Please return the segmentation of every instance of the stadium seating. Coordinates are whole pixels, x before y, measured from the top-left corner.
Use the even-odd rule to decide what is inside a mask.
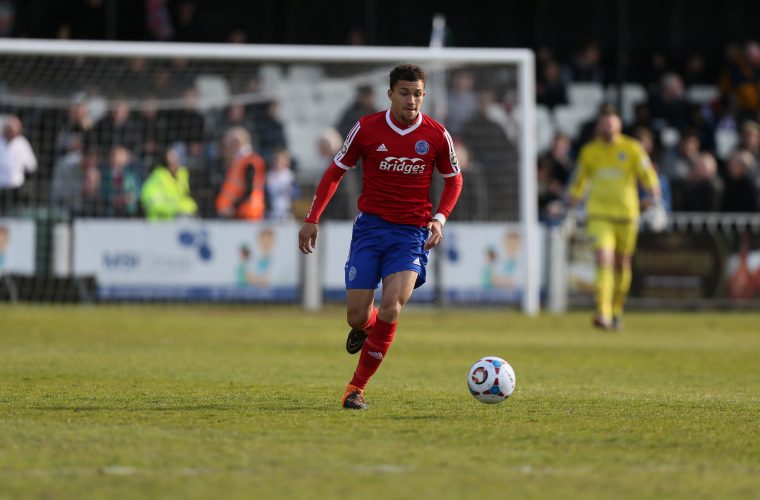
[[[605,100],[605,92],[603,87],[597,83],[587,83],[571,83],[567,89],[569,104],[574,107],[592,108],[595,109]]]

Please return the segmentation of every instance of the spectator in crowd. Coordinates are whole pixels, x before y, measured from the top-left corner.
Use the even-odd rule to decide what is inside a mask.
[[[170,142],[181,142],[185,144],[189,155],[188,161],[199,162],[203,151],[202,143],[204,138],[205,118],[198,110],[198,93],[195,87],[186,87],[183,93],[183,108],[166,112],[166,124],[168,131],[167,136]]]
[[[174,41],[181,42],[200,42],[205,41],[206,37],[204,25],[199,19],[197,15],[196,0],[180,0],[177,4],[173,12]]]
[[[331,201],[325,208],[323,215],[331,219],[342,220],[349,220],[355,218],[357,202],[362,188],[362,180],[360,175],[348,175],[343,177]],[[331,127],[327,127],[321,131],[317,139],[316,145],[318,152],[319,163],[316,169],[320,175],[332,162],[335,156],[341,149],[343,142],[343,138],[337,130]],[[358,163],[357,168],[361,168]]]
[[[654,127],[657,130],[667,127],[672,127],[683,133],[690,121],[690,104],[686,97],[683,81],[679,75],[673,72],[664,74],[657,92],[650,96],[650,105],[653,119],[655,120]]]
[[[93,121],[90,115],[86,95],[83,93],[78,93],[73,97],[71,106],[69,108],[66,122],[58,132],[55,141],[55,158],[68,153],[72,136],[76,136],[81,144],[83,137],[91,131],[94,125]]]
[[[266,169],[264,159],[253,151],[250,135],[243,127],[234,127],[226,131],[223,140],[223,155],[229,166],[220,191],[216,199],[217,214],[221,217],[251,220],[261,220],[265,215],[265,201]]]
[[[139,169],[133,161],[132,155],[128,149],[121,145],[117,145],[111,148],[108,161],[101,168],[101,192],[100,196],[102,200],[103,215],[107,217],[133,217],[138,215],[138,204],[140,192]]]
[[[462,126],[476,111],[478,107],[478,103],[477,96],[474,90],[474,77],[471,71],[465,70],[458,70],[453,77],[452,86],[447,95],[447,102],[446,125],[447,129],[452,136],[459,136]]]
[[[270,100],[264,107],[264,112],[262,116],[255,118],[256,129],[254,133],[257,138],[258,145],[261,156],[266,159],[276,150],[282,148],[287,150],[287,142],[284,125],[280,120],[278,116],[279,110],[279,103],[275,100]]]
[[[79,2],[67,2],[58,26],[57,31],[58,38],[67,39],[106,40],[107,19],[106,4],[106,0],[84,0]]]
[[[696,162],[700,153],[700,145],[698,137],[693,132],[687,132],[681,137],[677,148],[668,148],[664,149],[660,165],[661,171],[670,181],[674,210],[678,211],[684,206],[684,192],[686,179],[692,175],[693,166]]]
[[[167,0],[145,0],[146,18],[146,26],[148,35],[152,40],[159,41],[168,41],[174,37],[174,30]]]
[[[570,137],[563,133],[557,133],[552,142],[551,149],[543,155],[543,159],[550,167],[550,176],[555,186],[553,190],[559,195],[564,193],[574,169],[574,162],[570,154],[571,150],[571,144]]]
[[[684,191],[684,202],[681,209],[688,212],[711,212],[719,210],[721,201],[722,191],[722,186],[720,179],[717,175],[717,163],[714,157],[708,153],[699,153],[695,159],[689,175],[686,180]]]
[[[604,84],[604,75],[601,63],[601,55],[599,47],[597,43],[592,41],[585,44],[580,51],[573,55],[569,63],[565,66],[563,79],[567,82],[594,82]]]
[[[704,55],[699,52],[694,52],[688,56],[683,71],[684,82],[687,88],[688,88],[694,85],[711,85],[715,83],[714,78],[708,74],[706,61]]]
[[[757,119],[757,114],[760,109],[760,45],[754,40],[749,40],[742,51],[730,46],[727,52],[727,65],[720,78],[720,87],[722,92],[734,101],[738,109],[739,121],[742,122],[747,119]]]
[[[0,37],[8,37],[13,34],[15,13],[13,3],[9,0],[0,1]]]
[[[692,103],[689,110],[689,122],[685,130],[694,132],[697,136],[699,140],[701,149],[715,155],[717,146],[715,137],[716,129],[712,112],[708,106]]]
[[[651,130],[645,127],[637,127],[631,135],[639,141],[646,152],[649,156],[652,162],[652,166],[655,170],[660,184],[662,208],[667,212],[672,212],[672,198],[670,186],[670,181],[667,176],[663,174],[660,164],[660,152],[657,143]],[[641,196],[644,197],[644,193],[639,192]]]
[[[537,182],[538,204],[538,214],[540,222],[552,225],[559,223],[564,213],[562,198],[553,189],[554,182],[551,176],[552,166],[547,162],[545,157],[540,157],[537,163]]]
[[[503,127],[489,116],[489,112],[494,104],[492,92],[485,91],[481,93],[477,112],[462,126],[461,139],[470,152],[473,160],[482,166],[484,172],[489,178],[488,188],[490,200],[498,200],[503,202],[491,207],[495,218],[508,216],[506,202],[509,198],[510,184],[509,180],[514,172],[510,172],[510,168],[515,168],[516,148],[514,144],[510,142],[506,135]]]
[[[167,134],[168,130],[167,121],[165,115],[159,111],[157,99],[153,96],[147,96],[141,103],[139,113],[136,118],[140,135],[140,141],[142,145],[141,156],[142,165],[153,165],[161,161],[159,157],[161,151],[165,149],[168,143],[168,139]]]
[[[723,199],[720,207],[723,212],[758,212],[758,190],[755,182],[750,172],[754,159],[748,151],[740,150],[734,152],[729,159],[726,172],[726,176],[724,180],[725,188]]]
[[[132,116],[132,111],[130,105],[126,99],[122,98],[118,98],[112,102],[109,114],[100,119],[95,125],[86,141],[91,144],[95,144],[100,147],[105,151],[110,150],[116,146],[122,146],[131,152],[140,152],[140,135],[139,124],[136,119]]]
[[[21,201],[24,195],[24,189],[27,185],[28,177],[37,170],[37,159],[28,140],[23,134],[23,128],[21,120],[16,115],[9,115],[2,126],[2,137],[0,137],[0,215],[5,213]]]
[[[73,215],[96,216],[102,212],[101,189],[101,171],[99,167],[100,160],[97,149],[93,147],[86,147],[83,154],[81,168],[83,172],[83,183],[81,187],[81,193],[82,205],[81,214],[75,214]]]
[[[543,72],[542,70],[543,78],[537,83],[536,94],[538,104],[544,105],[552,111],[556,106],[568,104],[566,83],[562,78],[560,65],[555,60],[551,60],[544,63]]]
[[[554,138],[550,150],[539,157],[538,164],[539,199],[539,217],[543,222],[556,223],[562,215],[561,201],[569,182],[574,169],[574,163],[570,155],[571,149],[571,142],[569,136],[559,132]]]
[[[749,173],[756,179],[756,184],[760,185],[760,123],[750,120],[744,123],[741,130],[741,138],[738,150],[744,150],[750,153],[753,159]]]
[[[296,191],[295,175],[291,167],[291,157],[287,150],[283,149],[279,149],[273,153],[271,167],[266,175],[266,190],[268,197],[268,203],[267,218],[279,221],[291,220],[293,217],[293,201],[295,197]]]
[[[335,127],[344,139],[350,130],[362,116],[376,112],[377,110],[375,103],[375,93],[371,85],[361,85],[356,90],[356,95],[354,100],[343,112]]]
[[[82,135],[68,134],[67,152],[54,163],[50,197],[52,206],[59,210],[63,216],[67,219],[76,214],[83,213],[83,200],[82,191],[85,174],[84,168]]]
[[[255,129],[255,123],[245,104],[241,102],[233,102],[226,108],[221,127],[223,131],[233,127],[242,127],[251,134],[253,134]]]
[[[514,145],[518,144],[521,128],[520,119],[518,115],[517,104],[517,96],[515,91],[509,90],[503,96],[500,103],[493,103],[488,109],[487,116],[501,126],[509,142]]]
[[[487,180],[485,175],[481,166],[472,160],[469,151],[461,139],[454,138],[453,142],[462,176],[467,178],[467,188],[463,189],[457,203],[457,210],[453,211],[450,218],[454,220],[472,220],[481,221],[490,220]]]
[[[508,139],[502,127],[488,115],[494,103],[492,93],[484,90],[479,97],[479,107],[475,114],[463,125],[461,136],[464,143],[470,151],[474,159],[482,164],[486,170],[497,171],[503,167],[506,160],[514,150],[513,146]]]
[[[666,55],[660,50],[654,50],[649,56],[648,60],[639,73],[640,77],[640,81],[646,89],[647,93],[651,96],[659,92],[659,87],[661,84],[663,76],[669,71],[669,64]]]
[[[192,216],[197,213],[198,208],[190,193],[189,173],[187,167],[183,166],[182,157],[184,146],[180,144],[176,144],[167,149],[165,157],[165,165],[159,164],[155,166],[142,188],[140,197],[145,214],[149,220],[160,220],[173,219],[180,216]]]

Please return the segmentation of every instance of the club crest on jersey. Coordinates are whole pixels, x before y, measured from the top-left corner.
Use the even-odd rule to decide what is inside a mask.
[[[626,154],[623,152],[619,152],[617,156],[619,161],[621,161],[621,162],[626,160]]]
[[[430,147],[428,142],[424,140],[421,140],[416,142],[415,147],[415,152],[418,154],[425,154],[429,152]]]

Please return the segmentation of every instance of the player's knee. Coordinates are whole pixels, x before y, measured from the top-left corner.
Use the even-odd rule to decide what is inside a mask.
[[[400,301],[394,301],[387,304],[382,304],[379,309],[378,316],[381,319],[386,322],[393,323],[397,322],[404,304]]]
[[[361,328],[365,326],[369,320],[371,311],[369,310],[358,309],[356,310],[347,310],[347,322],[351,328]]]

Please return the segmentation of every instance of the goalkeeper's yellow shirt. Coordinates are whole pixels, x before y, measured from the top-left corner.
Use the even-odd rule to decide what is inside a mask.
[[[581,150],[578,161],[578,168],[569,192],[572,199],[582,199],[588,190],[588,196],[586,204],[586,212],[588,217],[627,221],[636,220],[639,215],[639,196],[637,187],[639,182],[645,189],[650,191],[659,186],[659,180],[648,156],[640,143],[634,139],[620,134],[610,143],[597,139],[585,145]]]

